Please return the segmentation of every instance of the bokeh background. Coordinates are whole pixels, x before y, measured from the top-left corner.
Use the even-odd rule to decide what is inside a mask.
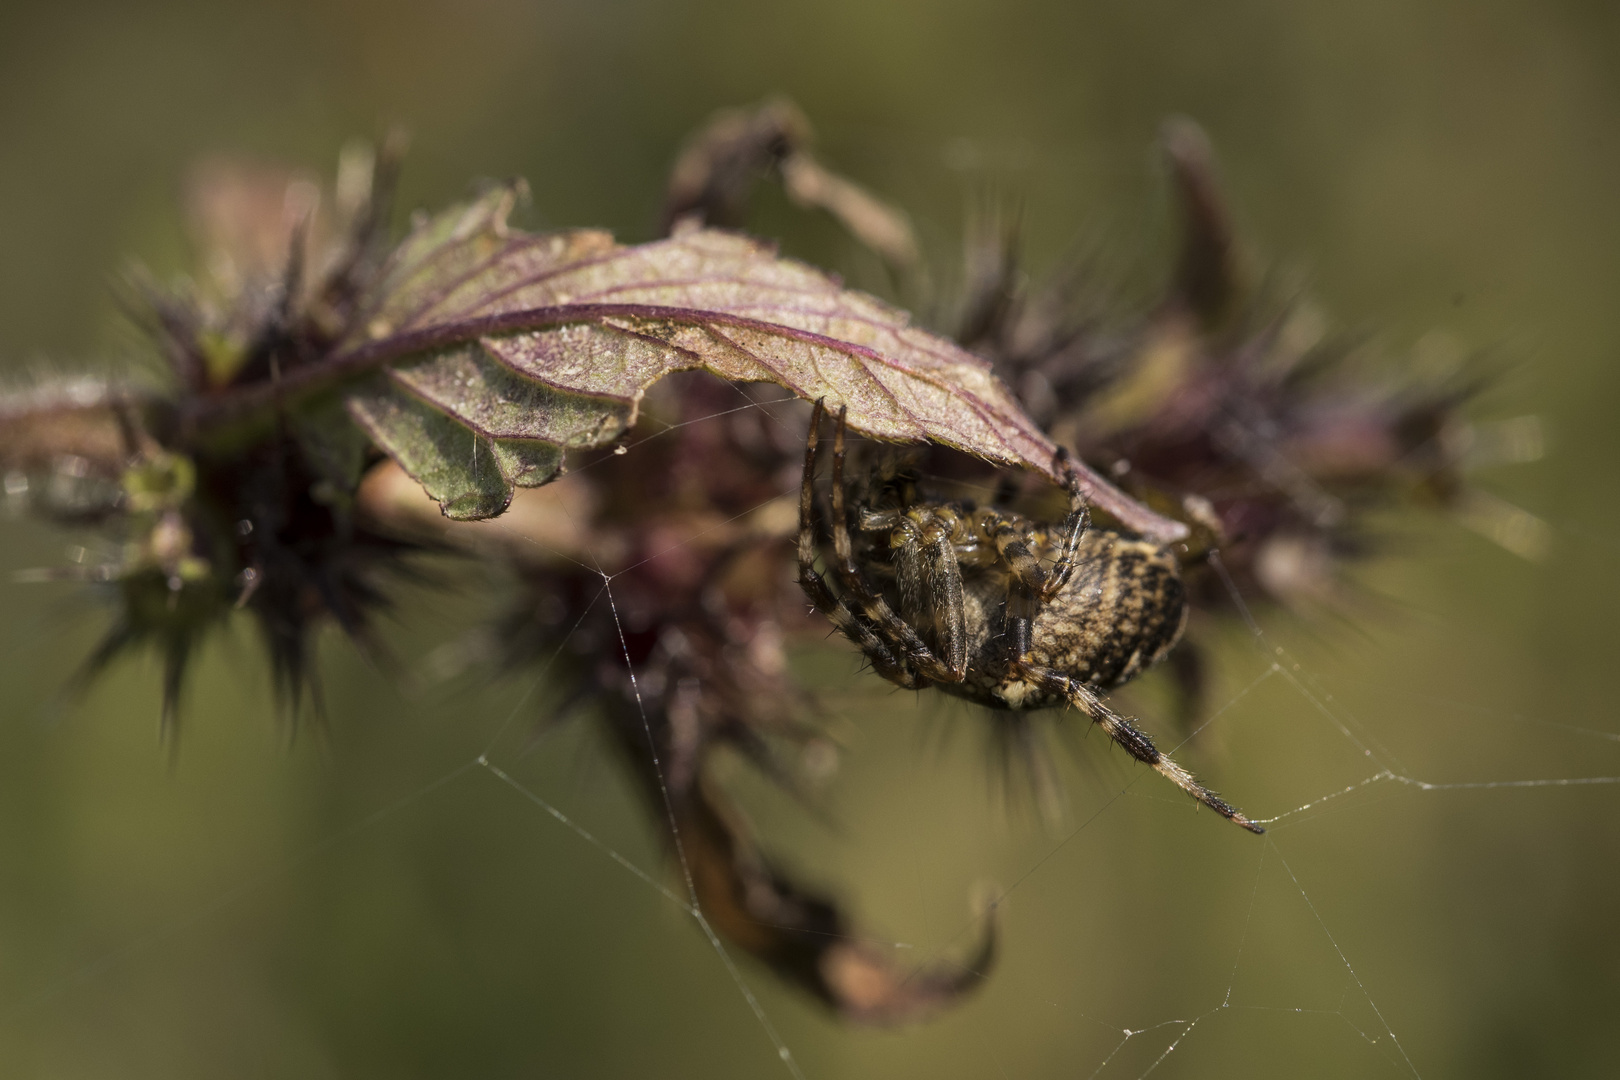
[[[106,286],[132,254],[165,273],[184,265],[178,179],[197,156],[224,152],[327,169],[344,140],[404,120],[414,132],[405,201],[439,206],[480,177],[527,176],[535,225],[606,225],[628,240],[652,236],[664,174],[683,136],[717,107],[788,93],[815,121],[822,158],[908,208],[933,251],[951,253],[967,205],[988,190],[1021,198],[1037,266],[1084,236],[1106,236],[1125,276],[1151,277],[1169,242],[1152,140],[1165,115],[1191,114],[1212,133],[1240,219],[1257,249],[1307,276],[1340,331],[1374,333],[1396,353],[1488,352],[1505,372],[1472,407],[1477,417],[1541,416],[1550,456],[1478,480],[1552,525],[1550,556],[1532,565],[1433,514],[1392,515],[1394,551],[1360,576],[1371,600],[1338,618],[1265,614],[1263,647],[1235,627],[1219,650],[1218,721],[1183,754],[1257,816],[1281,813],[1377,773],[1319,706],[1370,731],[1409,776],[1438,783],[1620,775],[1613,612],[1620,597],[1620,431],[1611,420],[1620,387],[1620,10],[1609,4],[1518,0],[1317,2],[673,3],[28,3],[0,6],[0,369],[117,361],[131,349]],[[68,537],[15,517],[0,527],[0,1075],[66,1077],[729,1077],[787,1075],[719,960],[681,911],[482,770],[462,771],[515,709],[520,730],[541,710],[524,682],[472,678],[436,686],[368,665],[335,637],[323,648],[330,722],[289,738],[248,632],[211,648],[195,683],[177,760],[158,742],[155,670],[127,663],[81,695],[63,692],[106,617],[76,587],[12,583],[13,570],[61,564]],[[977,882],[1010,884],[999,970],[975,1000],[928,1025],[900,1032],[851,1031],[745,964],[744,973],[808,1077],[1613,1076],[1620,1072],[1620,785],[1422,791],[1385,782],[1286,820],[1263,841],[1192,810],[1095,738],[1062,759],[1071,810],[1056,827],[1001,808],[969,713],[893,694],[836,646],[798,655],[802,674],[825,692],[846,754],[823,798],[833,828],[743,775],[735,783],[769,849],[918,954],[959,943]],[[656,833],[586,725],[503,749],[512,773],[629,859],[672,881]],[[460,586],[406,594],[387,638],[409,674],[489,609],[484,593]],[[838,232],[766,194],[753,226],[869,285]],[[1281,644],[1310,696],[1267,667]],[[1165,698],[1151,680],[1131,700],[1148,716]]]

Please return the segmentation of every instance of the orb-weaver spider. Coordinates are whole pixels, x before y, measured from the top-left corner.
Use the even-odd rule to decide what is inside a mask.
[[[798,557],[801,586],[813,604],[866,655],[879,675],[906,689],[931,686],[991,708],[1019,710],[1073,703],[1136,759],[1153,767],[1201,802],[1255,834],[1265,831],[1156,748],[1148,735],[1104,703],[1098,693],[1116,687],[1167,654],[1180,637],[1187,618],[1186,592],[1173,554],[1160,545],[1090,525],[1087,505],[1076,483],[1070,481],[1071,510],[1058,528],[995,508],[918,498],[909,484],[879,485],[850,506],[845,483],[845,410],[840,408],[835,431],[831,485],[832,574],[841,590],[836,594],[815,566],[820,546],[815,517],[815,488],[824,405],[818,400],[811,416],[801,488]],[[1041,555],[1054,559],[1050,571],[1041,564]]]

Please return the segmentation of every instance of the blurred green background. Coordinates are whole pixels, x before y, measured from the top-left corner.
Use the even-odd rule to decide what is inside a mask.
[[[1309,277],[1340,329],[1373,329],[1397,347],[1483,348],[1512,362],[1474,414],[1542,416],[1551,456],[1479,480],[1554,526],[1551,556],[1525,564],[1451,522],[1418,513],[1391,519],[1399,549],[1362,576],[1380,601],[1336,621],[1265,617],[1317,700],[1363,725],[1410,776],[1439,783],[1620,775],[1613,611],[1620,596],[1620,434],[1610,418],[1620,387],[1620,9],[1608,3],[1492,2],[795,3],[11,3],[0,8],[0,366],[115,361],[130,349],[106,284],[130,254],[168,272],[184,264],[177,181],[196,156],[222,151],[328,169],[344,139],[402,119],[414,130],[405,201],[439,206],[480,176],[528,176],[538,225],[607,225],[629,240],[653,234],[664,173],[683,136],[716,108],[786,92],[816,123],[823,158],[908,208],[931,247],[949,253],[968,201],[987,189],[1022,197],[1036,264],[1092,234],[1151,268],[1169,235],[1151,143],[1165,115],[1186,112],[1209,128],[1248,238]],[[12,570],[60,564],[68,538],[17,518],[0,536],[0,1075],[65,1077],[786,1076],[721,963],[677,908],[480,769],[461,772],[520,703],[524,684],[475,681],[418,693],[333,638],[322,652],[332,722],[289,743],[247,628],[211,649],[196,681],[177,763],[157,741],[156,671],[124,664],[80,698],[62,692],[105,619],[74,587],[12,584]],[[848,753],[826,796],[834,830],[759,785],[738,784],[769,849],[850,899],[865,924],[924,953],[959,941],[975,882],[1010,884],[1000,968],[979,997],[929,1025],[901,1032],[850,1031],[746,964],[743,970],[808,1077],[1116,1077],[1155,1076],[1620,1076],[1620,785],[1425,791],[1383,783],[1290,818],[1260,841],[1191,808],[1093,738],[1065,762],[1071,816],[1055,829],[1000,811],[968,713],[891,694],[836,647],[798,660],[830,697]],[[1268,817],[1337,791],[1379,770],[1237,630],[1220,650],[1219,721],[1183,753],[1244,808]],[[586,727],[502,755],[514,775],[634,862],[664,875],[655,831]],[[474,589],[410,593],[387,637],[409,668],[487,610]],[[864,273],[834,229],[765,196],[754,223],[793,252]],[[1148,716],[1164,701],[1151,681],[1133,699]]]

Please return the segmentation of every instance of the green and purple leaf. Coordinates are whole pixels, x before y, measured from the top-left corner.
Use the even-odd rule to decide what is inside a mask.
[[[609,444],[634,425],[643,395],[657,380],[677,370],[702,369],[729,380],[776,382],[804,398],[847,408],[849,427],[873,438],[898,442],[938,442],[998,464],[1028,468],[1059,480],[1055,445],[1024,413],[984,360],[911,324],[907,314],[742,235],[695,228],[640,246],[621,246],[599,230],[529,235],[506,226],[517,190],[505,187],[427,220],[402,242],[381,271],[351,335],[327,358],[256,392],[291,402],[307,391],[342,383],[347,413],[456,519],[479,519],[500,514],[517,486],[540,486],[560,473],[566,452]],[[1182,526],[1154,514],[1081,466],[1081,484],[1092,501],[1130,527],[1163,541],[1185,534]],[[227,404],[233,410],[252,404],[253,393],[237,393]]]

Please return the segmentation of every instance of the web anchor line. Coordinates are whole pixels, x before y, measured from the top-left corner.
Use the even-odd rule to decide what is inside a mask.
[[[481,754],[475,763],[544,811],[551,817],[604,854],[689,915],[698,916],[698,912],[690,903],[659,882],[655,877],[601,840],[554,805],[520,783],[488,759],[487,755]]]
[[[1518,789],[1620,784],[1620,776],[1604,776],[1435,783],[1412,776],[1391,752],[1357,724],[1330,706],[1331,695],[1319,697],[1298,674],[1304,669],[1283,647],[1269,642],[1216,551],[1209,559],[1263,655],[1270,659],[1269,673],[1281,674],[1296,691],[1353,746],[1380,768],[1371,776],[1272,817],[1255,820],[1270,825],[1378,784],[1396,784],[1422,791]],[[1370,1036],[1339,1012],[1340,1018],[1371,1045],[1386,1037],[1400,1055],[1400,1062],[1415,1078],[1422,1076],[1293,870],[1271,836],[1266,837],[1267,848],[1276,852],[1279,861],[1384,1031],[1384,1036]],[[1192,1019],[1186,1030],[1147,1071],[1151,1072],[1203,1016]],[[1221,1008],[1230,1007],[1230,988]]]
[[[1443,791],[1545,788],[1587,786],[1620,785],[1620,776],[1601,776],[1438,783],[1425,781],[1385,769],[1353,784],[1284,812],[1267,818],[1256,818],[1257,823],[1268,825],[1279,822],[1344,796],[1380,783],[1393,783],[1425,792]]]
[[[729,973],[759,1023],[776,1049],[779,1058],[795,1080],[805,1080],[802,1070],[752,990],[702,911],[657,747],[634,668],[617,605],[611,589],[611,576],[603,573],[604,587],[621,645],[634,697],[643,727],[678,861],[687,890],[690,911]]]
[[[1385,1054],[1386,1059],[1418,1080],[1421,1075],[1392,1031],[1355,970],[1322,919],[1318,911],[1272,838],[1268,836],[1262,848],[1242,934],[1239,940],[1228,985],[1219,1003],[1189,1018],[1165,1020],[1139,1028],[1124,1027],[1122,1037],[1103,1058],[1087,1079],[1097,1080],[1127,1045],[1140,1036],[1165,1028],[1180,1028],[1136,1080],[1144,1080],[1155,1072],[1198,1026],[1225,1011],[1261,1012],[1297,1015],[1335,1016],[1366,1043],[1375,1047],[1386,1040],[1396,1049],[1400,1059]],[[1287,874],[1364,999],[1385,1029],[1382,1035],[1370,1034],[1350,1019],[1342,1009],[1294,1008],[1233,1003],[1232,994],[1251,927],[1261,879],[1269,854],[1274,853]]]
[[[1413,1076],[1421,1080],[1421,1075],[1368,991],[1364,983],[1322,918],[1314,903],[1306,892],[1292,868],[1275,844],[1275,840],[1270,840],[1271,847],[1277,851],[1278,858],[1341,961],[1384,1029],[1391,1042],[1399,1052],[1402,1060]]]
[[[728,973],[736,983],[755,1016],[773,1042],[779,1057],[797,1080],[805,1080],[795,1059],[764,1011],[733,959],[726,950],[696,901],[695,890],[690,893],[690,900],[682,897],[662,884],[652,875],[579,824],[559,808],[522,784],[482,754],[473,762],[541,809],[549,816],[594,847],[695,920],[710,945],[720,956]]]
[[[774,497],[609,574],[592,552],[585,553],[602,582],[601,590],[591,602],[592,607],[603,595],[607,598],[637,709],[686,892],[686,900],[667,889],[651,875],[594,836],[553,805],[527,789],[489,760],[488,754],[497,745],[524,702],[514,709],[475,762],[595,847],[692,916],[719,957],[755,1017],[776,1050],[778,1057],[795,1080],[804,1080],[804,1074],[793,1055],[702,910],[660,757],[612,588],[612,580],[750,514],[781,496]],[[631,445],[636,445],[698,420],[712,419],[755,408],[775,420],[768,406],[779,402],[756,402],[669,427]],[[552,552],[582,567],[587,565],[560,552]],[[545,663],[547,669],[561,650],[561,645]],[[584,621],[583,613],[564,640]],[[514,534],[533,543],[530,537]],[[497,526],[513,532],[497,521]]]
[[[1421,791],[1516,789],[1615,785],[1620,784],[1620,775],[1561,778],[1541,778],[1454,782],[1433,782],[1420,779],[1410,774],[1393,754],[1368,733],[1357,734],[1350,726],[1353,721],[1343,716],[1308,687],[1298,674],[1304,668],[1282,646],[1273,644],[1259,625],[1217,552],[1210,553],[1209,559],[1261,652],[1271,660],[1268,674],[1280,674],[1348,741],[1381,768],[1369,777],[1272,817],[1256,819],[1257,823],[1270,825],[1357,791],[1382,783],[1394,783]]]

